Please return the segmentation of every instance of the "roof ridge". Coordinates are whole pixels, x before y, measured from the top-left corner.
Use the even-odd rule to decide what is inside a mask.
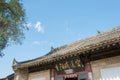
[[[120,29],[120,26],[118,26],[116,27],[106,31],[103,31],[97,34],[95,34],[92,36],[87,37],[76,41],[66,45],[68,45],[68,46],[81,41],[81,42],[87,39],[91,39],[91,38],[99,36],[104,35],[107,33],[108,35],[109,31],[111,33],[113,31]]]

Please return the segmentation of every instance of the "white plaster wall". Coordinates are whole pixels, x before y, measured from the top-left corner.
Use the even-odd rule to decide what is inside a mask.
[[[96,80],[102,78],[101,72],[102,74],[101,70],[103,70],[113,68],[120,67],[120,56],[116,56],[116,57],[107,58],[99,60],[93,61],[92,60],[91,65],[93,73],[94,80]],[[107,73],[107,72],[106,71],[106,73]]]
[[[37,72],[31,73],[29,73],[29,77],[28,80],[50,80],[50,70],[46,70]]]

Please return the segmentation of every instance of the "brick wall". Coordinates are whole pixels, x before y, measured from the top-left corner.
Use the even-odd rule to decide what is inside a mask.
[[[15,71],[15,75],[14,80],[28,80],[28,70],[26,69],[19,69]]]
[[[43,70],[45,71],[40,71],[32,73],[29,74],[29,76],[28,80],[36,80],[34,79],[39,80],[37,79],[44,80],[50,80],[50,70]]]
[[[93,76],[94,80],[100,79],[101,78],[101,74],[100,70],[103,69],[107,68],[120,67],[120,56],[116,56],[116,57],[107,58],[99,60],[93,61],[91,63],[92,70],[93,72]]]

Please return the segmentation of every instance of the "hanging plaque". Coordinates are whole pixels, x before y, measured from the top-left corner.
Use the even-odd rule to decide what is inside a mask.
[[[82,71],[84,71],[85,67],[84,69],[84,66],[81,61],[78,57],[74,57],[76,58],[72,58],[63,60],[62,61],[55,64],[55,67],[57,74],[65,74],[77,72]]]

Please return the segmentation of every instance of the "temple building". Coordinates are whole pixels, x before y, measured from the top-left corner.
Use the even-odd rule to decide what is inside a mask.
[[[120,27],[115,27],[117,28],[114,28],[105,32],[101,32],[93,36],[65,45],[57,48],[52,48],[50,52],[49,52],[45,55],[41,57],[34,59],[22,62],[17,62],[15,59],[13,62],[13,69],[15,73],[14,74],[14,80],[100,80],[105,79],[109,80],[113,78],[120,79]]]

